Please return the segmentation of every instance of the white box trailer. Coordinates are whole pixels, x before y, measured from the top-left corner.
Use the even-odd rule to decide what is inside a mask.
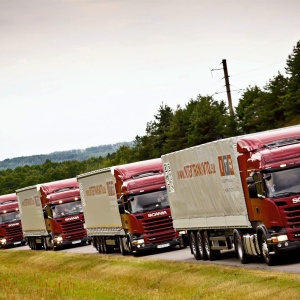
[[[271,265],[275,263],[278,257],[300,249],[300,237],[298,213],[300,209],[299,197],[300,193],[299,187],[300,165],[299,157],[300,149],[300,126],[294,126],[215,141],[168,154],[162,156],[167,188],[175,230],[187,230],[189,235],[191,250],[196,259],[213,259],[218,256],[221,250],[234,248],[242,263],[248,262],[250,257],[263,256],[267,264]]]
[[[94,246],[96,247],[98,251],[105,252],[109,252],[109,247],[118,247],[117,237],[125,235],[120,216],[115,188],[115,179],[110,168],[104,168],[106,169],[97,170],[76,176],[79,184],[82,206],[85,218],[85,225],[88,236],[92,237]],[[106,247],[105,251],[103,251],[102,247]]]
[[[39,193],[39,189],[40,185],[32,186],[16,190],[16,192],[18,199],[21,220],[22,222],[22,228],[24,236],[28,239],[28,237],[41,236],[47,236],[48,234],[45,223],[43,211]]]
[[[230,138],[190,148],[162,156],[163,163],[174,226],[177,230],[215,228],[226,228],[251,227],[248,217],[237,160],[236,143],[236,138]]]

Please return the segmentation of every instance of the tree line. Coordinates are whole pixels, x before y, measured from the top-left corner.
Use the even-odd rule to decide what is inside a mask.
[[[146,126],[145,135],[135,137],[133,144],[120,146],[116,151],[105,156],[92,157],[82,161],[74,160],[59,162],[54,162],[48,159],[43,164],[31,166],[27,165],[13,169],[0,170],[0,194],[13,193],[16,189],[45,182],[75,177],[79,174],[111,166],[159,157],[163,154],[223,138],[262,131],[291,125],[300,124],[300,40],[293,48],[292,52],[286,59],[285,75],[280,73],[268,80],[263,88],[249,85],[239,100],[238,104],[234,109],[234,114],[230,114],[229,110],[224,100],[220,101],[214,100],[212,96],[204,96],[200,94],[196,99],[190,99],[184,108],[179,106],[174,109],[162,103],[152,121],[147,122]]]
[[[121,142],[123,143],[110,144],[98,146],[91,147],[84,149],[76,149],[64,151],[58,151],[48,154],[17,157],[0,161],[0,171],[10,168],[10,169],[14,169],[19,166],[32,165],[39,165],[44,163],[48,160],[55,162],[62,162],[72,160],[77,160],[81,161],[86,160],[92,157],[105,156],[109,153],[112,153],[118,150],[121,145],[126,145],[131,146],[133,142]]]

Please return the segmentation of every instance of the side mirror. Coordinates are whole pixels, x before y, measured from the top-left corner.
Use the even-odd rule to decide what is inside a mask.
[[[120,203],[118,206],[119,210],[120,215],[121,214],[125,214],[125,211],[124,204]]]
[[[257,192],[256,185],[254,184],[250,184],[248,187],[249,194],[250,198],[258,198],[258,194]]]
[[[246,181],[248,185],[253,184],[254,184],[254,180],[253,177],[247,177]]]
[[[49,218],[48,214],[44,208],[43,211],[44,219],[48,219]]]

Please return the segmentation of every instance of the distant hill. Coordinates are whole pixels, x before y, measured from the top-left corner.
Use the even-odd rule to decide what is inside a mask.
[[[0,162],[0,170],[10,169],[14,169],[19,166],[32,165],[38,165],[42,164],[47,160],[54,162],[60,162],[74,160],[82,161],[88,159],[92,157],[105,157],[109,154],[116,152],[120,146],[124,145],[128,146],[132,146],[134,142],[123,142],[121,143],[111,144],[99,146],[91,147],[84,149],[79,149],[64,151],[59,151],[48,154],[27,156],[22,157],[18,157],[10,159],[6,159]]]

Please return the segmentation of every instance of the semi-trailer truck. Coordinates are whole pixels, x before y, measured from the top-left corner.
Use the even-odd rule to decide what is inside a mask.
[[[184,241],[182,236],[174,230],[168,200],[163,172],[161,158],[121,165],[98,170],[83,174],[77,176],[80,190],[87,232],[92,239],[94,247],[101,253],[108,253],[116,250],[121,252],[123,255],[130,254],[137,255],[143,251],[171,247],[178,245],[184,247]]]
[[[25,245],[25,239],[23,235],[18,204],[16,193],[10,193],[12,194],[1,195],[0,198],[0,248],[4,248],[9,247]]]
[[[18,198],[24,235],[28,242],[29,247],[34,250],[44,249],[46,250],[51,249],[56,250],[68,245],[86,244],[87,240],[87,234],[84,225],[84,218],[78,185],[76,178],[50,182],[24,188],[16,191]]]
[[[196,259],[215,259],[219,256],[220,250],[229,249],[234,249],[237,257],[244,263],[248,262],[253,257],[263,257],[268,265],[275,264],[279,256],[300,250],[300,126],[293,126],[259,133],[223,139],[164,155],[162,157],[174,227],[177,230],[187,230],[189,236],[191,251]]]

